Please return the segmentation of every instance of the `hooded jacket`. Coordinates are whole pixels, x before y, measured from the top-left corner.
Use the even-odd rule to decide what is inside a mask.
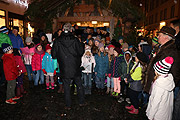
[[[173,90],[175,86],[175,83],[174,83],[172,74],[168,74],[168,76],[159,76],[155,81],[153,84],[151,94],[146,112],[147,117],[152,120],[154,117],[154,120],[170,120],[172,119],[173,105],[174,98],[173,95]]]
[[[20,56],[14,56],[16,63],[16,67],[17,65],[18,69],[21,73],[25,73],[26,71],[25,65],[24,64],[22,60],[22,57]]]
[[[60,76],[61,78],[70,79],[79,76],[81,76],[81,68],[80,70],[81,62],[81,57],[83,56],[85,47],[84,48],[84,44],[79,41],[73,34],[69,32],[67,33],[62,32],[60,37],[59,37],[54,41],[51,53],[53,59],[57,59],[58,63],[59,63],[60,73],[61,73]]]
[[[12,45],[11,41],[8,35],[3,33],[0,33],[0,49],[2,44],[3,43],[7,43],[11,45]]]

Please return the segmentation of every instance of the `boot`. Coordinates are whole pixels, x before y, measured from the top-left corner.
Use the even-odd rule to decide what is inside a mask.
[[[51,83],[51,88],[53,91],[54,87],[54,83],[55,82]]]
[[[133,110],[134,108],[134,106],[132,105],[130,106],[126,106],[125,108],[129,110]]]
[[[133,107],[134,108],[130,111],[127,111],[131,114],[138,114],[139,110],[138,112],[138,109],[136,109]]]
[[[46,83],[46,88],[48,91],[49,87],[49,83]]]
[[[107,89],[106,94],[109,94],[110,90],[110,88],[108,86]]]
[[[114,98],[115,96],[117,98],[119,94],[119,93],[116,92],[116,94],[114,94]]]
[[[61,84],[59,84],[59,88],[58,93],[62,93],[63,89],[63,85]]]
[[[21,85],[20,88],[21,93],[23,94],[27,93],[24,89],[23,85]]]
[[[21,97],[21,93],[20,88],[17,87],[16,90],[16,95],[17,97]]]

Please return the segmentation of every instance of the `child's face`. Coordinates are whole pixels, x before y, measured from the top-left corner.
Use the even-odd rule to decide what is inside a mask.
[[[139,60],[136,56],[135,58],[135,62],[139,62]]]
[[[100,52],[104,52],[104,47],[101,47],[100,50]]]
[[[30,45],[32,43],[30,42],[26,42],[27,45]]]
[[[123,43],[123,39],[120,39],[119,42],[120,44]]]
[[[41,39],[43,42],[45,40],[45,36],[42,36]]]
[[[107,39],[106,44],[110,44],[110,40],[109,42]]]
[[[48,53],[51,54],[51,49],[49,49],[45,51]]]
[[[129,54],[125,54],[125,58],[127,62],[128,60],[129,62],[130,56]]]
[[[118,54],[114,49],[114,56],[116,56],[117,58]]]
[[[13,49],[12,49],[8,51],[7,54],[12,54],[13,53]]]
[[[40,44],[37,48],[38,51],[41,51],[42,50],[42,46]]]
[[[93,46],[93,43],[91,39],[88,44],[91,46],[92,44]]]
[[[97,46],[99,46],[99,42],[97,41],[95,41],[95,46],[99,47]]]

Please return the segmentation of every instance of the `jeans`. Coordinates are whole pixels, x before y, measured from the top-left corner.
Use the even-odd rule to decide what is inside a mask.
[[[85,94],[91,94],[91,93],[92,81],[91,83],[92,74],[90,73],[86,74],[88,73],[83,73],[83,77],[85,90]]]
[[[40,84],[44,84],[44,74],[42,70],[38,70],[36,75],[35,76],[34,85],[37,86],[38,85],[39,77],[40,79]]]
[[[179,87],[175,87],[174,92],[174,99],[176,99],[176,97],[179,91]]]
[[[99,89],[104,89],[105,85],[104,87],[105,79],[106,78],[101,78],[97,76],[96,77],[96,81],[95,79],[96,87]]]
[[[33,80],[35,80],[35,76],[32,71],[32,66],[30,65],[25,65],[27,72],[28,78],[31,82],[32,78],[31,73],[33,76]]]
[[[15,92],[16,84],[16,80],[10,80],[12,81],[7,81],[7,94],[6,92],[7,96],[6,94],[6,100],[8,100],[14,97],[15,97]]]
[[[141,91],[135,91],[129,88],[128,89],[129,95],[131,103],[134,107],[136,109],[140,108],[139,107],[139,101],[138,96],[140,92]]]
[[[64,79],[66,78],[62,79],[64,84],[64,90],[65,98],[65,102],[67,107],[71,107],[71,97],[70,93],[71,89],[70,85],[71,83],[71,79]],[[79,99],[79,104],[83,104],[84,102],[84,92],[82,82],[82,80],[80,76],[73,78],[74,81],[77,86],[78,97]]]
[[[111,78],[107,77],[107,87],[111,88],[109,87],[114,88],[114,82],[112,76]]]

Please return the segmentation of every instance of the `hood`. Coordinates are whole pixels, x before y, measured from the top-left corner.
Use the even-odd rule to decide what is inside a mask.
[[[2,56],[2,60],[5,60],[10,58],[14,58],[14,55],[12,54],[5,54]]]
[[[162,75],[158,77],[156,81],[155,81],[157,86],[158,86],[168,91],[172,91],[174,89],[175,85],[174,80],[172,74],[168,74],[167,76]]]
[[[65,47],[68,48],[73,45],[74,41],[75,43],[75,37],[71,34],[73,33],[68,33],[70,32],[66,33],[62,32],[62,36],[61,34],[59,42]]]
[[[124,59],[127,65],[128,64],[129,64],[132,59],[132,56],[130,51],[126,51],[124,54]],[[125,58],[125,54],[130,54],[130,58],[128,63]]]

